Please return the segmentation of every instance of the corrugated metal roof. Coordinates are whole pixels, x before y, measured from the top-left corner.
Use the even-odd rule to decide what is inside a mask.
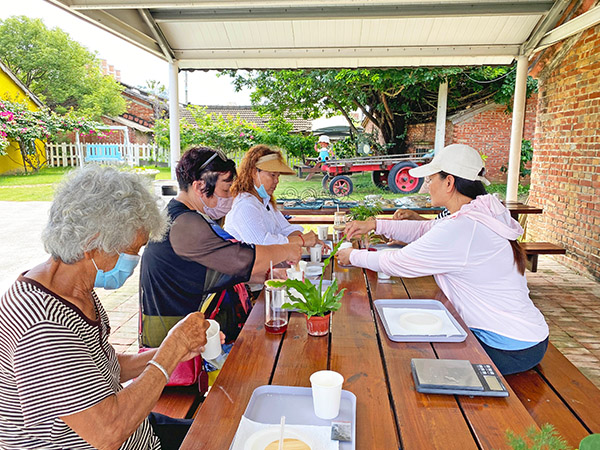
[[[238,117],[246,121],[254,124],[264,129],[269,120],[269,116],[260,116],[253,110],[251,106],[232,106],[206,105],[206,112],[212,115],[215,119],[221,116],[226,120],[230,118],[234,119]],[[311,128],[311,121],[309,120],[294,118],[286,118],[293,126],[292,132],[297,133],[310,132]],[[197,125],[191,113],[185,107],[180,107],[180,117],[192,125]]]
[[[235,0],[182,1],[178,0],[46,0],[94,23],[167,60],[177,60],[181,69],[297,68],[438,66],[511,64],[522,49],[531,49],[556,22],[557,18],[568,4],[569,0],[481,0],[468,2],[457,0],[382,0],[371,1],[331,0],[326,2],[311,0]]]

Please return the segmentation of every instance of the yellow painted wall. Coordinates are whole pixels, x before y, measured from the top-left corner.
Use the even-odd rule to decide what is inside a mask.
[[[26,94],[4,71],[0,69],[0,99],[15,102],[23,103],[27,105],[30,110],[35,110],[39,109],[37,106]],[[21,172],[24,170],[21,156],[17,142],[12,142],[10,146],[5,149],[8,155],[0,155],[0,174],[6,173]],[[44,143],[40,141],[36,141],[36,145],[41,158],[46,159]]]

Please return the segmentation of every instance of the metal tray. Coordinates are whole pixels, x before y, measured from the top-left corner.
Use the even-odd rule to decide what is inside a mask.
[[[317,201],[313,202],[301,202],[297,203],[293,206],[289,206],[283,208],[286,210],[317,210],[322,208],[323,206],[323,202],[321,201]]]
[[[355,450],[356,434],[356,396],[351,392],[342,389],[340,408],[340,414],[334,420],[323,420],[315,416],[314,412],[311,388],[286,386],[266,385],[256,388],[253,392],[244,414],[246,418],[257,422],[276,425],[280,423],[281,416],[285,415],[286,424],[295,425],[316,425],[325,426],[330,425],[332,421],[349,421],[352,425],[352,442],[339,442],[339,450]]]
[[[429,299],[381,299],[373,301],[378,314],[381,319],[389,339],[396,342],[461,342],[466,339],[467,334],[461,326],[440,301]],[[448,335],[395,335],[391,334],[386,318],[383,312],[383,307],[388,308],[413,308],[437,310],[444,310],[453,324],[461,334],[446,336]]]

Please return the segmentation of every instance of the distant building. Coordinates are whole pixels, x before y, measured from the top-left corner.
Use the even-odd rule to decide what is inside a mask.
[[[0,100],[4,100],[13,102],[26,104],[30,110],[35,111],[45,106],[5,65],[0,62]],[[13,142],[5,149],[6,155],[0,155],[0,174],[21,171],[23,170],[22,159],[17,142]],[[44,142],[36,141],[36,146],[38,150],[40,157],[45,160]]]
[[[268,115],[264,116],[259,116],[257,112],[252,109],[252,106],[231,106],[207,105],[202,107],[206,108],[206,112],[212,115],[216,120],[220,115],[227,121],[229,118],[234,119],[238,117],[261,128],[266,128],[268,122],[270,118]],[[293,126],[292,133],[309,134],[311,130],[311,120],[292,118],[286,118]],[[182,120],[186,120],[189,124],[195,126],[197,125],[190,112],[183,105],[180,109],[180,115]]]

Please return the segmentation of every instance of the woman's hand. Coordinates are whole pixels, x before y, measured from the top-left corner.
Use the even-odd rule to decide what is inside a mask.
[[[319,243],[318,236],[313,232],[315,231],[309,231],[309,232],[302,235],[302,237],[304,241],[304,246],[307,247],[312,247]]]
[[[339,263],[343,265],[349,265],[350,263],[350,255],[353,249],[354,248],[346,248],[339,250],[336,254]]]
[[[167,336],[159,348],[159,354],[163,346],[171,347],[176,353],[182,355],[177,363],[182,361],[186,361],[193,358],[202,352],[207,341],[206,332],[211,324],[205,319],[203,314],[199,312],[195,312],[188,315],[174,326],[169,332]]]
[[[403,209],[399,209],[393,214],[393,219],[398,220],[427,220],[413,210]]]
[[[286,248],[288,253],[285,259],[292,266],[297,264],[301,260],[302,256],[302,246],[298,244],[290,243],[291,244],[286,244]]]
[[[344,232],[345,237],[348,239],[364,235],[371,231],[376,229],[376,219],[372,218],[365,221],[353,221],[346,225]]]
[[[283,268],[274,268],[272,272],[272,275],[274,279],[280,279],[284,280],[288,278],[287,275],[287,269]]]

